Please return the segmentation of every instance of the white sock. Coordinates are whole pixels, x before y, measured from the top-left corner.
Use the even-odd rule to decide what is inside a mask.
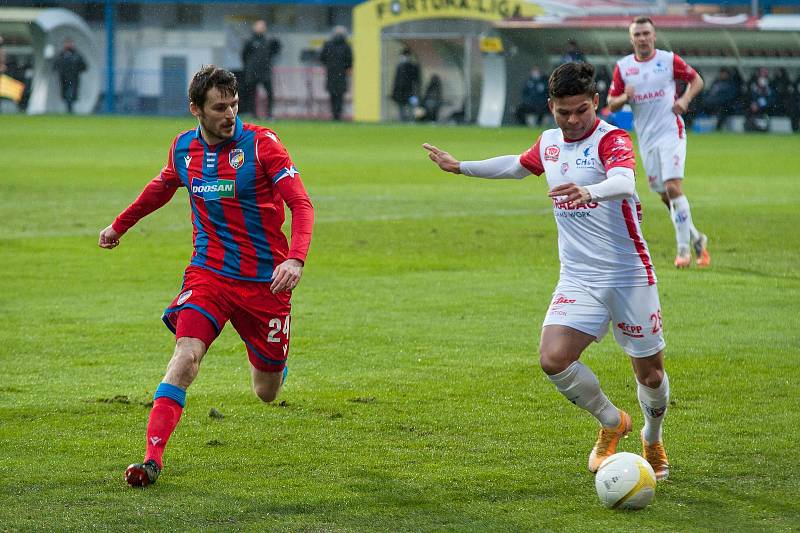
[[[553,383],[561,394],[577,406],[589,412],[605,427],[617,427],[620,422],[619,410],[614,406],[600,388],[599,380],[591,370],[580,362],[576,361],[560,373],[548,377]]]
[[[685,195],[670,200],[670,210],[671,216],[676,233],[677,246],[679,250],[688,250],[690,245],[691,229],[693,226],[690,208],[688,200]]]
[[[690,234],[691,242],[693,242],[697,241],[700,237],[700,233],[694,225],[693,222],[690,227]]]
[[[654,389],[637,382],[637,394],[644,417],[645,422],[643,432],[643,437],[650,445],[661,441],[662,426],[664,417],[669,403],[669,380],[667,374],[664,372],[663,380],[659,387]]]

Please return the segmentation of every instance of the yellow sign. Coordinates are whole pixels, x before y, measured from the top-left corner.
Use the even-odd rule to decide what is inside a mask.
[[[21,101],[24,92],[25,86],[23,83],[7,75],[0,75],[0,98],[7,98],[17,103]]]
[[[354,56],[353,79],[353,109],[354,119],[360,121],[379,121],[381,117],[381,81],[382,77],[381,48],[381,32],[383,28],[403,22],[434,19],[460,19],[483,20],[489,22],[510,19],[524,19],[543,14],[544,10],[539,5],[522,0],[369,0],[356,6],[353,10],[353,48]]]
[[[502,40],[498,37],[483,37],[480,41],[480,51],[484,53],[488,53],[497,54],[503,52],[503,45]]]
[[[524,8],[530,5],[519,1],[505,0],[378,0],[371,3],[378,22],[391,24],[417,18],[429,18],[446,16],[457,18],[487,17],[499,20],[523,17]]]

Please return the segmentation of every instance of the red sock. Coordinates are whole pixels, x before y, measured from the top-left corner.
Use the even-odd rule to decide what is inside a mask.
[[[163,467],[162,458],[166,444],[180,419],[183,409],[175,400],[167,397],[159,397],[154,400],[153,407],[150,414],[147,429],[147,444],[145,458],[145,462],[151,459],[155,460],[160,469]]]

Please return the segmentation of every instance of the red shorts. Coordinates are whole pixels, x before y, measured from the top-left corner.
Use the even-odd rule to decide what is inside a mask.
[[[162,319],[172,332],[178,334],[178,317],[182,309],[192,309],[204,316],[213,325],[213,332],[204,324],[196,325],[181,323],[182,329],[210,332],[202,339],[208,347],[222,330],[228,319],[245,343],[251,365],[260,371],[269,372],[278,372],[283,370],[288,355],[290,334],[291,293],[287,291],[274,295],[270,290],[271,283],[239,280],[222,276],[206,269],[190,265],[186,270],[181,291],[164,312]]]

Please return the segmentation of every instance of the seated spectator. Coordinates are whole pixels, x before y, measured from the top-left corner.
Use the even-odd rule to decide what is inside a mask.
[[[436,122],[438,119],[439,112],[443,102],[441,77],[433,73],[426,88],[417,113],[417,121],[429,121]]]
[[[767,68],[761,66],[755,74],[749,88],[749,103],[745,119],[745,129],[748,131],[767,131],[769,123],[769,113],[773,106],[774,93],[770,84]]]
[[[548,101],[548,79],[538,66],[534,65],[531,70],[522,91],[522,99],[515,112],[516,118],[519,124],[527,125],[527,115],[535,115],[535,120],[534,125],[541,125],[544,116],[548,114],[547,99]]]
[[[739,97],[739,87],[733,78],[729,69],[725,67],[720,69],[717,79],[712,83],[705,96],[704,103],[704,110],[707,115],[717,115],[717,122],[716,129],[721,130],[725,125],[729,116],[735,112],[737,107],[737,101]]]

